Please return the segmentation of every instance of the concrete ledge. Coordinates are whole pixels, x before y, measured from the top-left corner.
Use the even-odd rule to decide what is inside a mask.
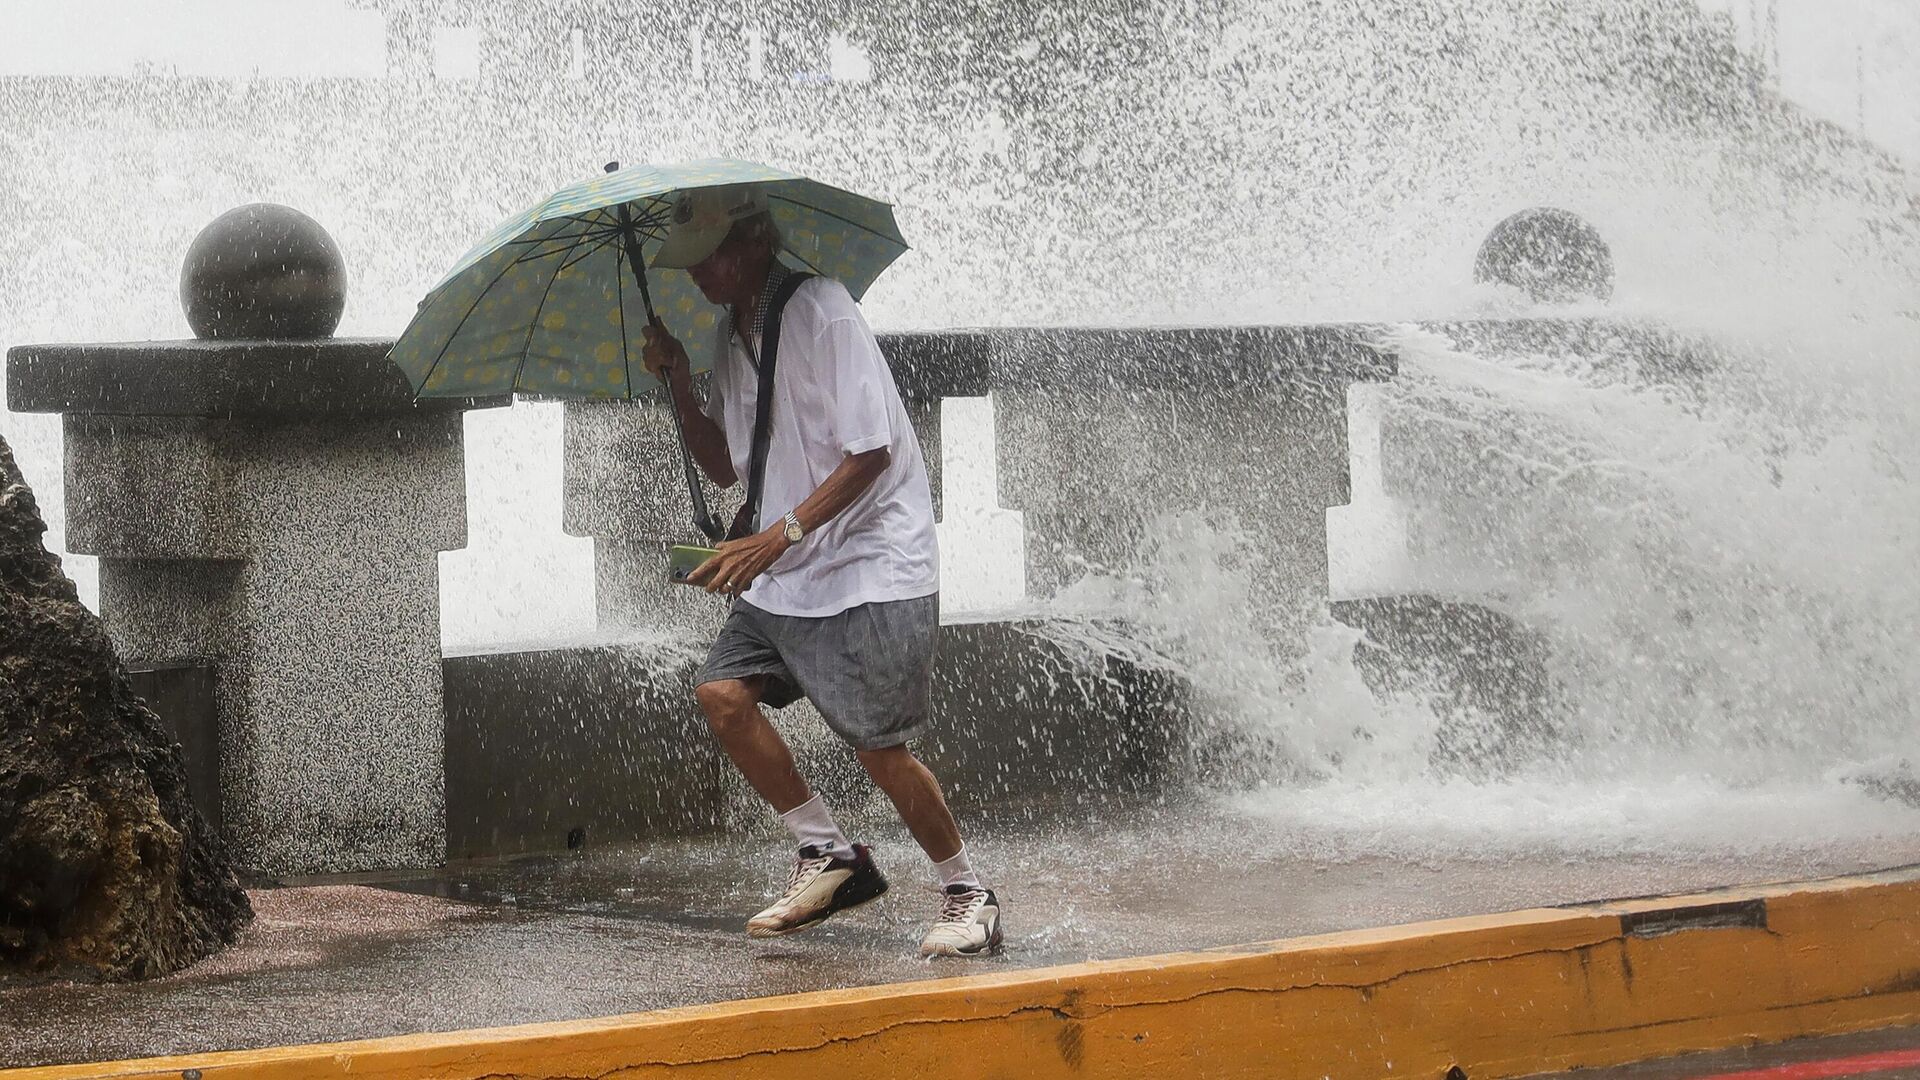
[[[1072,398],[1103,390],[1173,390],[1180,391],[1288,388],[1298,394],[1302,385],[1317,383],[1341,387],[1351,382],[1384,380],[1394,374],[1394,360],[1371,345],[1387,328],[1376,324],[1330,324],[1106,328],[1090,327],[1006,328],[987,331],[992,346],[989,378],[993,390],[1030,390]]]
[[[447,854],[458,859],[675,835],[717,828],[725,821],[730,770],[698,711],[693,695],[694,660],[670,652],[607,646],[448,656],[442,662],[446,723]]]
[[[729,1003],[612,1018],[343,1043],[3,1072],[11,1080],[93,1077],[294,1078],[653,1076],[782,1077],[795,1075],[993,1077],[1443,1076],[1455,1065],[1476,1080],[1630,1061],[1684,1052],[1920,1021],[1920,871],[1910,869],[1841,879],[1472,917],[1190,953]]]
[[[387,358],[392,338],[333,338],[289,341],[213,341],[193,339],[113,343],[21,345],[7,352],[7,401],[11,411],[91,415],[203,417],[309,420],[342,416],[404,415],[499,407],[511,404],[508,396],[416,400],[403,372]]]
[[[943,397],[979,397],[989,393],[990,337],[983,331],[951,330],[947,331],[887,332],[875,335],[894,376],[896,386],[908,408],[922,410],[936,406]]]
[[[447,854],[456,859],[642,840],[711,830],[727,823],[734,776],[698,712],[692,690],[708,638],[695,634],[679,649],[611,644],[444,657]],[[1107,656],[1081,656],[1046,638],[1043,622],[954,622],[942,626],[929,734],[915,745],[960,810],[990,805],[998,820],[1046,818],[1113,799],[1152,798],[1170,789],[1190,748],[1189,688],[1174,676]],[[847,805],[830,776],[814,774],[833,804]],[[758,802],[747,802],[748,813],[764,814]]]

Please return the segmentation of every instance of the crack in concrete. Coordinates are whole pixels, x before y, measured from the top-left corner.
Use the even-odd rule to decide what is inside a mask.
[[[1724,1018],[1728,1014],[1715,1012],[1679,1017],[1674,1017],[1617,1027],[1588,1029],[1575,1035],[1605,1035],[1654,1030],[1675,1025],[1700,1022]],[[1887,996],[1883,989],[1873,988],[1854,994],[1762,1006],[1757,1010],[1762,1013],[1776,1012],[1848,1003]]]
[[[1404,978],[1476,964],[1499,962],[1537,956],[1581,954],[1624,940],[1613,936],[1585,944],[1542,948],[1477,956],[1404,970],[1371,983],[1323,979],[1279,985],[1255,986],[1240,984],[1213,986],[1189,994],[1108,1004],[1087,1004],[1081,997],[1084,991],[1068,990],[1064,1001],[1016,1006],[1004,1011],[980,1015],[945,1017],[906,1017],[869,1030],[831,1037],[809,1044],[758,1048],[731,1054],[686,1058],[653,1058],[630,1061],[588,1077],[557,1077],[542,1073],[541,1080],[606,1080],[628,1070],[652,1067],[665,1068],[729,1063],[778,1054],[811,1052],[835,1045],[859,1042],[910,1027],[922,1025],[988,1022],[1011,1019],[1026,1014],[1043,1013],[1070,1025],[1129,1009],[1184,1004],[1230,993],[1275,994],[1314,989],[1352,990],[1364,998]],[[527,1074],[493,1073],[477,1080],[514,1080]],[[1073,1057],[1083,1056],[1082,1045],[1077,1038],[1073,1044]],[[1060,1048],[1064,1058],[1069,1053],[1065,1042]]]

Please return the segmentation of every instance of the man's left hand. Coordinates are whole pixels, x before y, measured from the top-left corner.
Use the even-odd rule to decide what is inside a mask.
[[[754,579],[771,567],[791,546],[782,529],[774,528],[741,539],[722,542],[717,549],[717,553],[687,575],[688,582],[702,587],[709,592],[738,596],[749,588]]]

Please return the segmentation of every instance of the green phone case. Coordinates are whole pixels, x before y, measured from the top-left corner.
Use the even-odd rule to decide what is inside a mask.
[[[687,583],[687,577],[695,569],[717,553],[716,549],[686,545],[674,545],[669,551],[669,580],[674,583]]]

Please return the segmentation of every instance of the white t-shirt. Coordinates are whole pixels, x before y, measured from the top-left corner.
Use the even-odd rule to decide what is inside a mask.
[[[938,550],[929,482],[923,457],[890,370],[868,325],[844,285],[820,276],[801,284],[782,314],[760,521],[765,529],[809,497],[848,456],[887,447],[891,463],[852,504],[781,557],[742,595],[749,603],[773,614],[826,617],[863,604],[918,598],[938,591]],[[748,483],[759,373],[724,318],[706,412],[721,425],[740,484]]]

